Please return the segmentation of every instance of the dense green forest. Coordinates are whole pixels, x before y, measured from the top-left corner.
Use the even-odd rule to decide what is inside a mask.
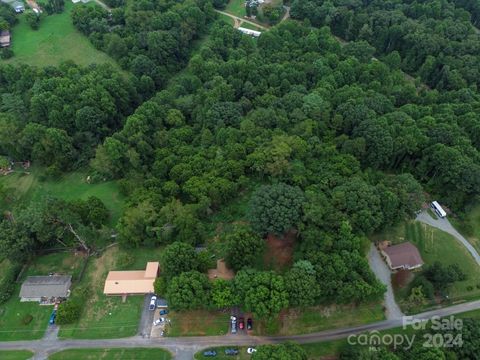
[[[221,308],[240,303],[260,317],[268,318],[288,306],[310,306],[316,304],[363,302],[380,299],[385,289],[370,271],[365,256],[366,235],[412,217],[425,200],[427,191],[455,210],[462,210],[467,203],[476,199],[480,190],[480,96],[476,89],[479,40],[467,10],[447,1],[421,3],[406,1],[336,2],[297,0],[292,4],[292,16],[306,21],[287,21],[252,39],[220,21],[210,25],[215,16],[211,2],[189,0],[182,2],[108,2],[114,8],[110,14],[98,7],[77,6],[72,15],[73,23],[98,47],[115,58],[127,74],[101,66],[81,67],[71,64],[41,69],[0,64],[0,150],[4,156],[18,160],[29,160],[48,167],[50,176],[89,165],[93,181],[118,180],[129,204],[117,226],[118,240],[124,247],[167,245],[162,260],[163,277],[156,284],[157,293],[166,295],[173,309],[190,309],[205,306]],[[50,199],[45,204],[10,210],[1,223],[0,248],[6,256],[24,261],[38,250],[61,242],[89,247],[109,217],[98,198],[79,204]],[[207,226],[213,217],[243,197],[248,197],[247,210],[236,216],[220,235],[228,264],[238,272],[233,282],[209,282],[204,274],[208,262],[192,248],[209,240]],[[281,273],[260,266],[258,260],[265,250],[264,237],[268,234],[282,239],[293,233],[296,240],[293,265]],[[208,32],[208,38],[189,60],[195,41]],[[421,78],[428,86],[411,80],[402,70]],[[330,32],[351,42],[341,44]]]
[[[442,90],[459,90],[472,85],[479,86],[480,72],[480,60],[478,56],[480,49],[480,31],[473,26],[478,26],[478,1],[446,0],[407,1],[391,0],[358,1],[328,0],[294,0],[292,7],[292,17],[299,19],[309,19],[314,26],[330,26],[334,34],[346,40],[366,41],[373,46],[380,57],[411,74],[420,77],[427,85]]]

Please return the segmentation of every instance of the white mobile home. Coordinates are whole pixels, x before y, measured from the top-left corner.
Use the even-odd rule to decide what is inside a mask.
[[[436,213],[440,218],[444,218],[448,215],[447,214],[437,201],[433,201],[431,204],[431,207]]]

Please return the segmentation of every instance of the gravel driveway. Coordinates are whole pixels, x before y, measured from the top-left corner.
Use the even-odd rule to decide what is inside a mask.
[[[474,247],[470,244],[468,240],[463,237],[450,223],[447,218],[441,218],[435,219],[430,216],[427,211],[423,211],[417,215],[416,220],[424,223],[431,226],[448,233],[454,237],[466,248],[476,261],[479,266],[480,264],[480,256]]]
[[[371,270],[375,273],[376,277],[387,287],[387,291],[384,298],[385,314],[388,320],[397,319],[402,318],[403,314],[396,302],[394,296],[393,290],[391,282],[391,271],[383,260],[379,252],[372,243],[368,255],[368,261],[370,265]]]
[[[148,309],[152,295],[153,294],[146,294],[145,297],[142,310],[141,317],[138,329],[138,335],[142,336],[143,337],[150,337],[150,335],[153,323],[154,315],[155,311],[152,311]]]

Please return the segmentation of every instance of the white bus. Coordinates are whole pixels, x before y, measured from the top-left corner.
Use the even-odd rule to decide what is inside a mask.
[[[431,204],[431,208],[433,209],[440,218],[445,218],[447,215],[443,208],[440,205],[437,201],[433,201]]]

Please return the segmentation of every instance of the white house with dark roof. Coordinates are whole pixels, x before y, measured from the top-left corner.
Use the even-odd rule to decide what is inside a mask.
[[[51,276],[29,276],[22,285],[19,296],[20,296],[22,302],[31,301],[35,301],[43,303],[54,303],[58,300],[67,298],[70,294],[71,280],[71,275],[53,275]]]

